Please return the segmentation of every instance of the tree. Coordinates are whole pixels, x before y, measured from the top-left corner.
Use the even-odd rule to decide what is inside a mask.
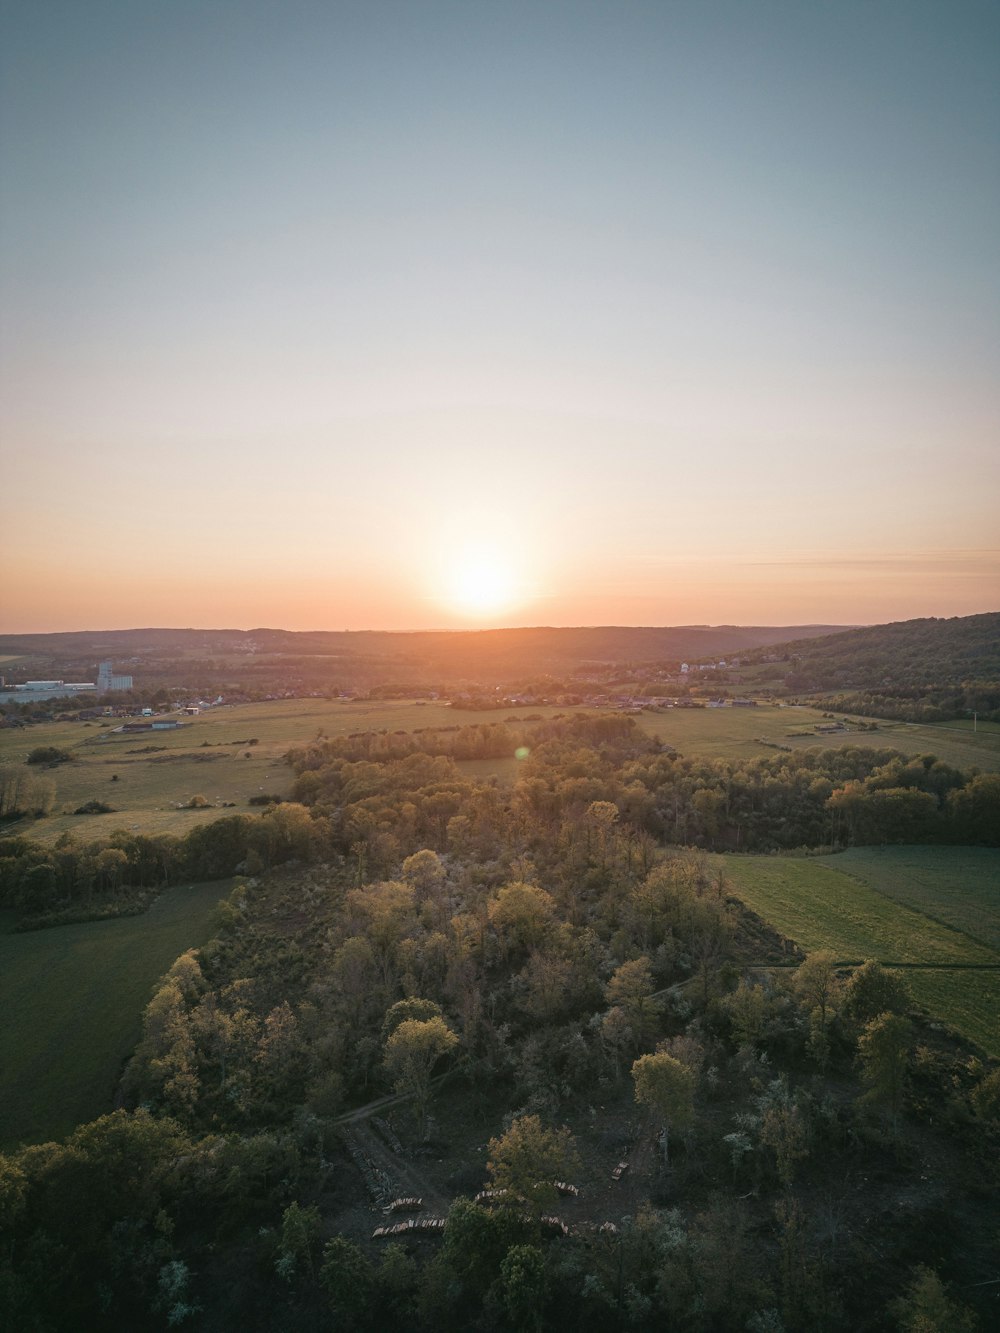
[[[623,963],[612,974],[605,989],[605,996],[610,1005],[621,1010],[632,1032],[633,1048],[637,1050],[652,1044],[659,1029],[660,1001],[654,997],[655,986],[652,975],[650,961],[646,956]]]
[[[668,1161],[669,1129],[682,1130],[690,1124],[693,1114],[693,1100],[697,1077],[694,1070],[666,1052],[645,1054],[633,1063],[632,1070],[636,1101],[648,1107],[664,1124],[663,1143],[664,1160]]]
[[[515,1119],[505,1134],[489,1141],[487,1167],[494,1188],[507,1191],[512,1201],[521,1201],[534,1215],[538,1216],[558,1198],[554,1181],[570,1179],[579,1169],[579,1159],[571,1133],[567,1128],[549,1129],[543,1126],[538,1115],[527,1115]]]
[[[348,906],[366,925],[365,933],[374,957],[380,968],[387,998],[396,985],[396,964],[399,944],[404,935],[415,925],[415,891],[411,885],[396,881],[387,881],[350,891],[347,897]]]
[[[607,868],[608,852],[614,832],[619,820],[619,810],[613,802],[602,800],[590,802],[585,815],[585,822],[589,832],[593,829],[600,867],[603,871]]]
[[[855,970],[845,987],[845,1011],[859,1029],[884,1012],[900,1014],[907,1010],[912,1002],[908,986],[900,972],[884,968],[877,960],[867,960],[863,965]]]
[[[901,1333],[972,1333],[977,1322],[972,1312],[949,1297],[939,1276],[927,1267],[922,1265],[914,1269],[911,1279],[903,1295],[890,1304],[890,1312],[898,1322]]]
[[[487,1208],[466,1198],[455,1198],[449,1210],[443,1239],[442,1258],[450,1273],[478,1300],[483,1298],[495,1280],[503,1258],[513,1245],[523,1242],[527,1237],[529,1228],[525,1218],[513,1209]]]
[[[387,1041],[394,1031],[406,1020],[426,1021],[436,1017],[443,1017],[441,1007],[434,1001],[414,997],[410,997],[394,1003],[387,1011],[383,1021],[381,1034],[383,1042]]]
[[[402,867],[403,880],[415,889],[420,899],[436,895],[443,885],[445,878],[445,869],[438,854],[432,850],[423,849],[404,859]]]
[[[554,916],[556,904],[551,895],[537,886],[520,881],[503,886],[488,906],[488,917],[498,934],[504,954],[512,947],[526,951],[539,946]]]
[[[531,954],[525,966],[516,978],[519,1006],[533,1021],[545,1024],[553,1022],[561,1016],[572,1001],[572,966],[568,960],[549,954],[537,952]]]
[[[290,1284],[303,1269],[311,1275],[314,1271],[313,1254],[318,1245],[320,1230],[320,1216],[317,1207],[301,1208],[297,1202],[293,1202],[285,1210],[282,1217],[281,1231],[275,1268],[279,1275]]]
[[[862,1065],[862,1078],[867,1087],[863,1100],[883,1103],[889,1108],[895,1135],[897,1117],[904,1089],[912,1037],[912,1026],[906,1018],[886,1012],[871,1020],[863,1030],[858,1043],[859,1055]]]
[[[791,1188],[797,1162],[808,1156],[808,1136],[807,1127],[798,1106],[789,1100],[785,1099],[773,1103],[765,1110],[760,1131],[760,1140],[762,1145],[771,1149],[775,1157],[775,1164],[779,1179],[786,1190]]]
[[[370,1262],[357,1244],[340,1234],[330,1239],[324,1247],[320,1281],[328,1295],[332,1310],[345,1328],[364,1326],[375,1294],[375,1274]]]
[[[115,893],[121,884],[128,867],[128,858],[124,852],[115,848],[106,848],[98,853],[96,860],[96,868],[103,881]]]
[[[406,1019],[392,1031],[385,1044],[384,1063],[398,1092],[412,1094],[417,1122],[421,1133],[425,1132],[430,1098],[430,1084],[433,1067],[439,1058],[457,1046],[458,1038],[439,1015],[426,1020]]]
[[[819,950],[809,954],[792,976],[792,984],[795,991],[810,1008],[819,1008],[822,1027],[826,1026],[827,1010],[834,1002],[840,988],[835,969],[836,957],[831,950]]]
[[[533,1245],[517,1245],[510,1248],[500,1266],[500,1295],[513,1330],[542,1329],[541,1310],[545,1286],[545,1263],[544,1256],[538,1247]]]
[[[754,1046],[761,1037],[766,1007],[764,989],[759,985],[750,986],[742,978],[736,990],[723,998],[721,1005],[729,1017],[734,1036],[740,1045]]]

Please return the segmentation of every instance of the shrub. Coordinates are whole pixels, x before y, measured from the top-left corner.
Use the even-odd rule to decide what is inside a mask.
[[[55,765],[72,761],[73,756],[68,752],[53,746],[42,746],[32,749],[27,758],[27,764],[34,764]]]

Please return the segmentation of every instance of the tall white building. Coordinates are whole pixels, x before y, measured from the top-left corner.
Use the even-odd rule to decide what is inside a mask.
[[[100,662],[97,683],[97,689],[99,693],[104,693],[116,691],[130,691],[133,686],[133,679],[131,675],[112,675],[112,661]]]

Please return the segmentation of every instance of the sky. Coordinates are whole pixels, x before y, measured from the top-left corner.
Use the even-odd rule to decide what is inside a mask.
[[[857,624],[1000,609],[1000,5],[969,0],[655,0],[358,0],[0,0],[0,630],[12,632],[153,626],[415,629],[531,624]]]

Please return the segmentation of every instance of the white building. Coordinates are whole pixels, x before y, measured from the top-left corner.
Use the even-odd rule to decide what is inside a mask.
[[[133,687],[133,679],[131,675],[112,675],[112,661],[105,661],[100,663],[97,682],[97,690],[101,693],[117,691],[130,691]]]

